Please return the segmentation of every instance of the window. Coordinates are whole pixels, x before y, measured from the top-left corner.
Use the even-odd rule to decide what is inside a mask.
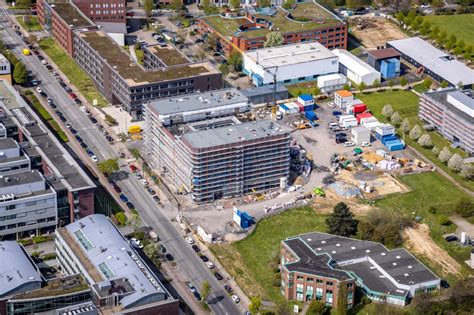
[[[304,281],[304,277],[302,276],[297,276],[297,281],[300,282]]]
[[[333,301],[333,294],[332,290],[326,290],[326,301],[325,299],[326,304],[331,305],[332,305]]]
[[[320,279],[316,279],[316,284],[321,285],[325,282],[324,281]]]
[[[316,300],[321,300],[323,295],[323,289],[321,288],[316,288]]]
[[[347,286],[347,288],[352,288],[353,287],[353,283],[348,283]]]
[[[310,277],[309,276],[306,280],[307,283],[313,283],[314,281],[314,279]]]

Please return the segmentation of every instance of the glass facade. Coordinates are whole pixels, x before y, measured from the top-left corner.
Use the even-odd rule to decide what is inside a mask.
[[[76,294],[65,295],[50,297],[26,300],[11,300],[7,302],[7,315],[31,315],[43,312],[45,312],[65,307],[75,305],[80,303],[87,302],[92,300],[91,294],[92,293],[88,290],[75,293]]]

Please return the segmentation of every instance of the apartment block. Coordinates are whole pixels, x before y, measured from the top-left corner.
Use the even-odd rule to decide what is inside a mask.
[[[152,167],[165,174],[178,191],[189,192],[195,203],[204,203],[227,197],[235,197],[258,191],[263,191],[277,188],[288,179],[290,158],[289,151],[290,133],[270,120],[250,121],[244,113],[250,110],[248,99],[239,91],[233,88],[210,92],[198,93],[183,97],[178,97],[154,101],[146,105],[146,141]]]
[[[466,90],[460,91],[454,88],[444,89],[444,90],[425,93],[421,96],[419,104],[419,118],[431,125],[442,135],[449,140],[455,145],[460,147],[470,154],[474,154],[474,90]]]
[[[330,49],[338,48],[347,49],[347,24],[336,15],[315,2],[306,2],[296,3],[292,9],[286,10],[281,7],[273,7],[258,11],[249,9],[242,15],[214,15],[197,18],[197,31],[204,38],[212,37],[217,43],[217,49],[227,55],[234,49],[245,51],[263,48],[268,33],[274,30],[278,30],[283,34],[284,44],[291,44],[316,41]]]
[[[104,215],[95,214],[81,219],[64,227],[56,230],[55,243],[58,263],[63,273],[69,275],[81,274],[91,288],[95,305],[99,307],[102,314],[140,314],[177,315],[179,311],[179,301],[173,298],[162,284],[158,278],[133,249],[114,224]]]
[[[405,249],[399,249],[389,250],[382,244],[354,239],[318,232],[313,232],[285,239],[281,245],[281,293],[287,300],[308,301],[315,299],[336,308],[338,301],[343,300],[339,296],[343,291],[347,296],[347,308],[353,307],[356,285],[372,301],[401,306],[408,304],[411,298],[419,294],[436,290],[440,288],[440,279]]]

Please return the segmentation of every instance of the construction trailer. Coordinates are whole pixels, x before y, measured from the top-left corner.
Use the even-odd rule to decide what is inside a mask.
[[[363,126],[356,126],[358,127],[353,127],[351,130],[351,138],[354,143],[359,144],[363,143],[364,142],[370,143],[371,135],[370,130]]]

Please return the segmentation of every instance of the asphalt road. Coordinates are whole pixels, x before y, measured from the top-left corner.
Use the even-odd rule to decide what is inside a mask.
[[[167,249],[175,258],[177,271],[188,281],[192,281],[195,286],[200,289],[204,280],[208,281],[213,289],[209,297],[219,301],[210,305],[214,314],[242,314],[243,310],[228,297],[223,287],[223,281],[218,281],[209,271],[207,267],[199,258],[185,241],[182,233],[174,223],[170,222],[169,218],[165,216],[163,211],[146,192],[143,186],[135,176],[130,176],[118,182],[123,191],[134,204],[139,212],[143,222],[155,230],[162,240],[162,242]],[[101,160],[117,156],[116,149],[108,143],[98,130],[74,102],[59,84],[55,78],[41,63],[36,56],[24,56],[21,51],[26,46],[8,23],[2,22],[4,29],[1,33],[4,43],[9,45],[17,57],[21,59],[29,70],[42,82],[41,87],[54,101],[58,108],[78,132],[94,153]],[[3,20],[8,13],[5,9],[0,9],[0,19]],[[164,204],[164,208],[171,212],[172,204]],[[77,144],[71,147],[77,150]],[[83,157],[83,153],[78,155]],[[75,138],[70,140],[74,142]]]

